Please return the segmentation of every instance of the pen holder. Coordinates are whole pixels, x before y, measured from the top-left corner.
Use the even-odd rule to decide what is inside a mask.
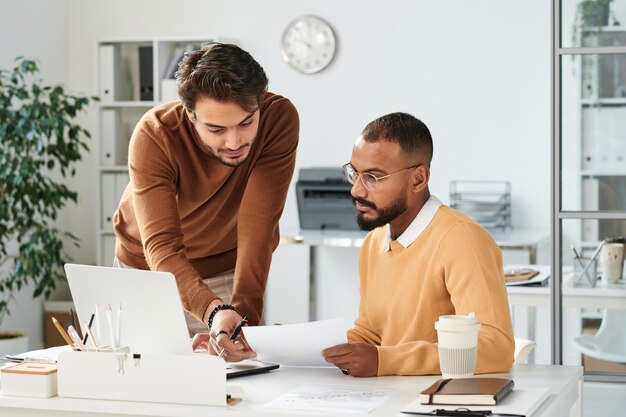
[[[598,276],[598,265],[597,258],[588,258],[584,257],[580,258],[575,257],[573,261],[574,263],[574,276],[573,285],[576,287],[596,287]]]
[[[224,360],[211,355],[185,355],[143,354],[118,351],[114,352],[62,352],[58,358],[58,396],[65,397],[184,404],[207,405],[226,405],[226,366]]]

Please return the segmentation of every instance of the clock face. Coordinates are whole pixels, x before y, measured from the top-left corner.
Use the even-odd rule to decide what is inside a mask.
[[[335,52],[336,44],[334,33],[329,24],[319,17],[311,16],[304,16],[296,19],[290,23],[283,34],[281,42],[281,53],[284,61],[298,71],[307,74],[315,73],[325,68],[332,60]]]

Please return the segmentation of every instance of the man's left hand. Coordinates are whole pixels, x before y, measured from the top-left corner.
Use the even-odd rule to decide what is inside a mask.
[[[377,375],[378,365],[378,352],[376,346],[360,342],[353,342],[335,346],[322,351],[322,355],[326,361],[334,365],[343,370],[346,370],[349,375],[360,377],[368,377]]]

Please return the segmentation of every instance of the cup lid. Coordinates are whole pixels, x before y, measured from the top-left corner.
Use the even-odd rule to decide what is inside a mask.
[[[445,331],[475,331],[480,328],[480,324],[475,316],[475,312],[471,312],[467,315],[446,315],[440,316],[438,321],[435,324],[435,329]]]

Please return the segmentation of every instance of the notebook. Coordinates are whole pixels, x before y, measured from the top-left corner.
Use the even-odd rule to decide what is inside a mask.
[[[189,355],[193,353],[182,305],[174,277],[172,273],[74,264],[65,264],[65,270],[73,301],[84,334],[84,324],[88,322],[96,304],[101,317],[95,320],[91,327],[99,345],[111,345],[111,337],[107,316],[107,308],[111,305],[111,324],[115,326],[120,314],[120,346],[129,346],[132,353],[141,353]],[[279,365],[250,361],[255,363],[227,364],[227,378],[235,377],[270,371]]]
[[[513,390],[514,381],[509,379],[485,377],[483,378],[469,378],[447,379],[440,379],[420,393],[420,402],[423,404],[467,405],[496,405]]]
[[[545,387],[517,387],[497,405],[468,406],[450,405],[445,406],[439,405],[428,405],[420,404],[419,398],[402,408],[400,412],[408,414],[417,414],[430,413],[437,409],[454,410],[460,407],[466,408],[472,411],[483,411],[488,410],[495,414],[513,414],[527,416],[532,416],[543,404],[549,397],[549,390]]]

